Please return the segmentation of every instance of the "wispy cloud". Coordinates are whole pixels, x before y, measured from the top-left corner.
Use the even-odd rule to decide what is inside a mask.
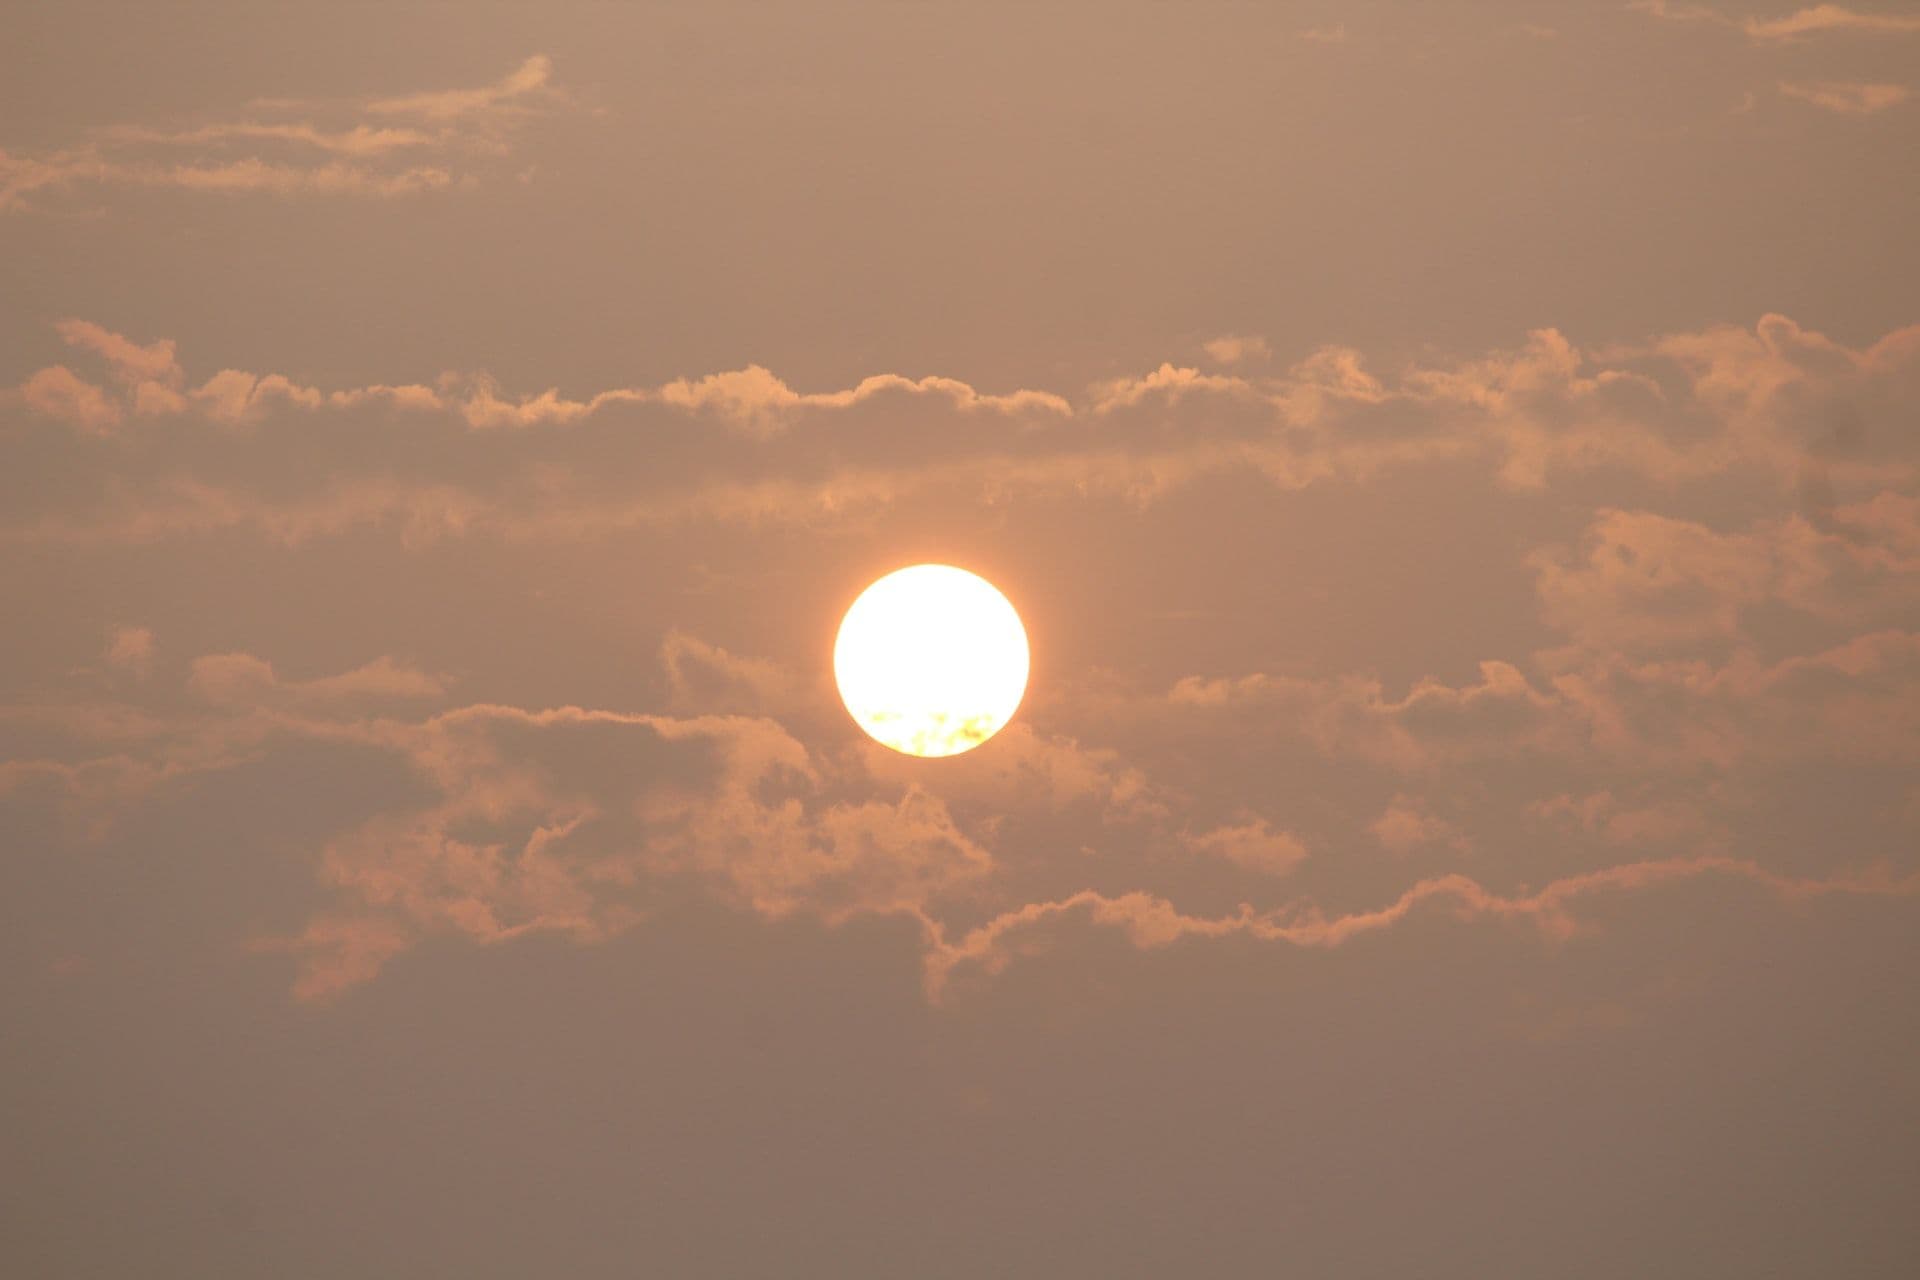
[[[1271,352],[1266,340],[1260,336],[1224,335],[1203,344],[1203,349],[1209,358],[1218,364],[1231,365],[1247,362],[1263,362],[1271,357]]]
[[[373,115],[394,115],[440,122],[449,122],[508,111],[526,110],[533,104],[553,97],[555,92],[551,84],[552,62],[546,55],[534,55],[498,81],[478,88],[428,91],[376,99],[366,104],[366,110]]]
[[[1797,10],[1779,18],[1767,19],[1748,17],[1741,20],[1742,29],[1757,40],[1784,40],[1810,34],[1853,31],[1885,34],[1920,33],[1920,16],[1857,11],[1835,4],[1821,4]]]
[[[951,941],[937,932],[927,957],[927,988],[937,997],[956,972],[975,967],[989,974],[1001,972],[1019,955],[1032,950],[1015,940],[1052,922],[1081,916],[1096,926],[1121,930],[1137,947],[1165,947],[1184,940],[1241,937],[1302,947],[1329,948],[1393,927],[1426,908],[1450,908],[1459,919],[1529,923],[1550,938],[1569,938],[1583,928],[1574,908],[1583,899],[1608,894],[1641,892],[1713,875],[1747,881],[1782,899],[1797,900],[1837,896],[1908,898],[1920,895],[1920,874],[1902,876],[1882,871],[1822,878],[1783,876],[1745,859],[1711,856],[1634,862],[1556,880],[1531,893],[1501,894],[1462,874],[1452,874],[1421,880],[1384,907],[1338,914],[1324,912],[1308,903],[1260,913],[1245,905],[1235,914],[1217,916],[1189,915],[1166,898],[1143,892],[1112,895],[1090,890],[1013,909]]]
[[[1860,83],[1827,81],[1810,83],[1781,82],[1778,87],[1782,94],[1831,112],[1849,115],[1872,115],[1903,104],[1911,97],[1911,91],[1904,86],[1885,83]]]
[[[105,657],[110,668],[130,673],[139,678],[145,678],[150,672],[155,651],[155,640],[151,629],[134,626],[117,626],[110,631]]]
[[[165,188],[226,194],[321,195],[386,198],[444,189],[478,180],[484,157],[509,154],[514,130],[531,115],[563,105],[568,98],[551,83],[552,61],[537,54],[500,80],[481,88],[434,91],[342,103],[256,102],[242,118],[173,126],[133,123],[103,126],[77,145],[45,150],[0,152],[0,214],[50,206],[56,199],[108,187]]]
[[[1384,848],[1399,855],[1432,846],[1463,853],[1469,850],[1471,843],[1467,836],[1446,819],[1432,812],[1419,796],[1403,793],[1395,795],[1385,811],[1368,825],[1368,830]]]
[[[1736,17],[1707,6],[1671,2],[1667,0],[1632,0],[1628,7],[1658,18],[1683,22],[1704,22],[1736,28],[1758,42],[1786,41],[1809,35],[1848,32],[1907,34],[1920,32],[1920,17],[1851,9],[1841,5],[1825,3],[1796,10],[1771,19],[1752,15]]]

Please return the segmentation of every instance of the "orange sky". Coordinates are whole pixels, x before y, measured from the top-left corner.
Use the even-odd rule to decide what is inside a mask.
[[[27,1275],[1890,1276],[1918,1269],[1920,770],[1920,17],[1903,5],[1472,3],[432,6],[17,4],[0,51],[0,1016],[1,1271]],[[838,703],[829,659],[840,614],[881,573],[924,560],[966,566],[1006,592],[1032,636],[1032,681],[1015,723],[964,757],[913,761],[866,740]]]

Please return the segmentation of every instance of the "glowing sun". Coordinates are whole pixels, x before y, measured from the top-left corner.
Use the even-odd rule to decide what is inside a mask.
[[[950,756],[978,747],[1006,724],[1021,703],[1030,670],[1027,636],[1015,609],[995,587],[975,574],[946,565],[922,564],[900,569],[877,580],[856,599],[841,623],[834,650],[835,675],[841,697],[856,722],[870,737],[899,752],[924,757]]]

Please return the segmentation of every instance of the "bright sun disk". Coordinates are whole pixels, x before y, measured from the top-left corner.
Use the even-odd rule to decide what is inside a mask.
[[[898,570],[875,581],[852,604],[841,623],[834,650],[835,677],[844,703],[856,722],[870,737],[899,752],[924,757],[950,756],[978,747],[1007,723],[1021,703],[1030,671],[1027,635],[1015,609],[994,586],[973,573],[947,565],[920,564]]]

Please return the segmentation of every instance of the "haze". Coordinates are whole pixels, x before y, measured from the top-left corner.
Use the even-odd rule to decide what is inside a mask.
[[[1920,188],[1919,21],[1899,2],[1095,4],[9,5],[0,69],[0,1272],[23,1276],[1908,1276],[1920,1273],[1920,771]],[[867,582],[921,561],[967,567],[1016,601],[1034,650],[1016,721],[967,755],[914,761],[866,739],[839,703],[830,660],[839,615]]]

